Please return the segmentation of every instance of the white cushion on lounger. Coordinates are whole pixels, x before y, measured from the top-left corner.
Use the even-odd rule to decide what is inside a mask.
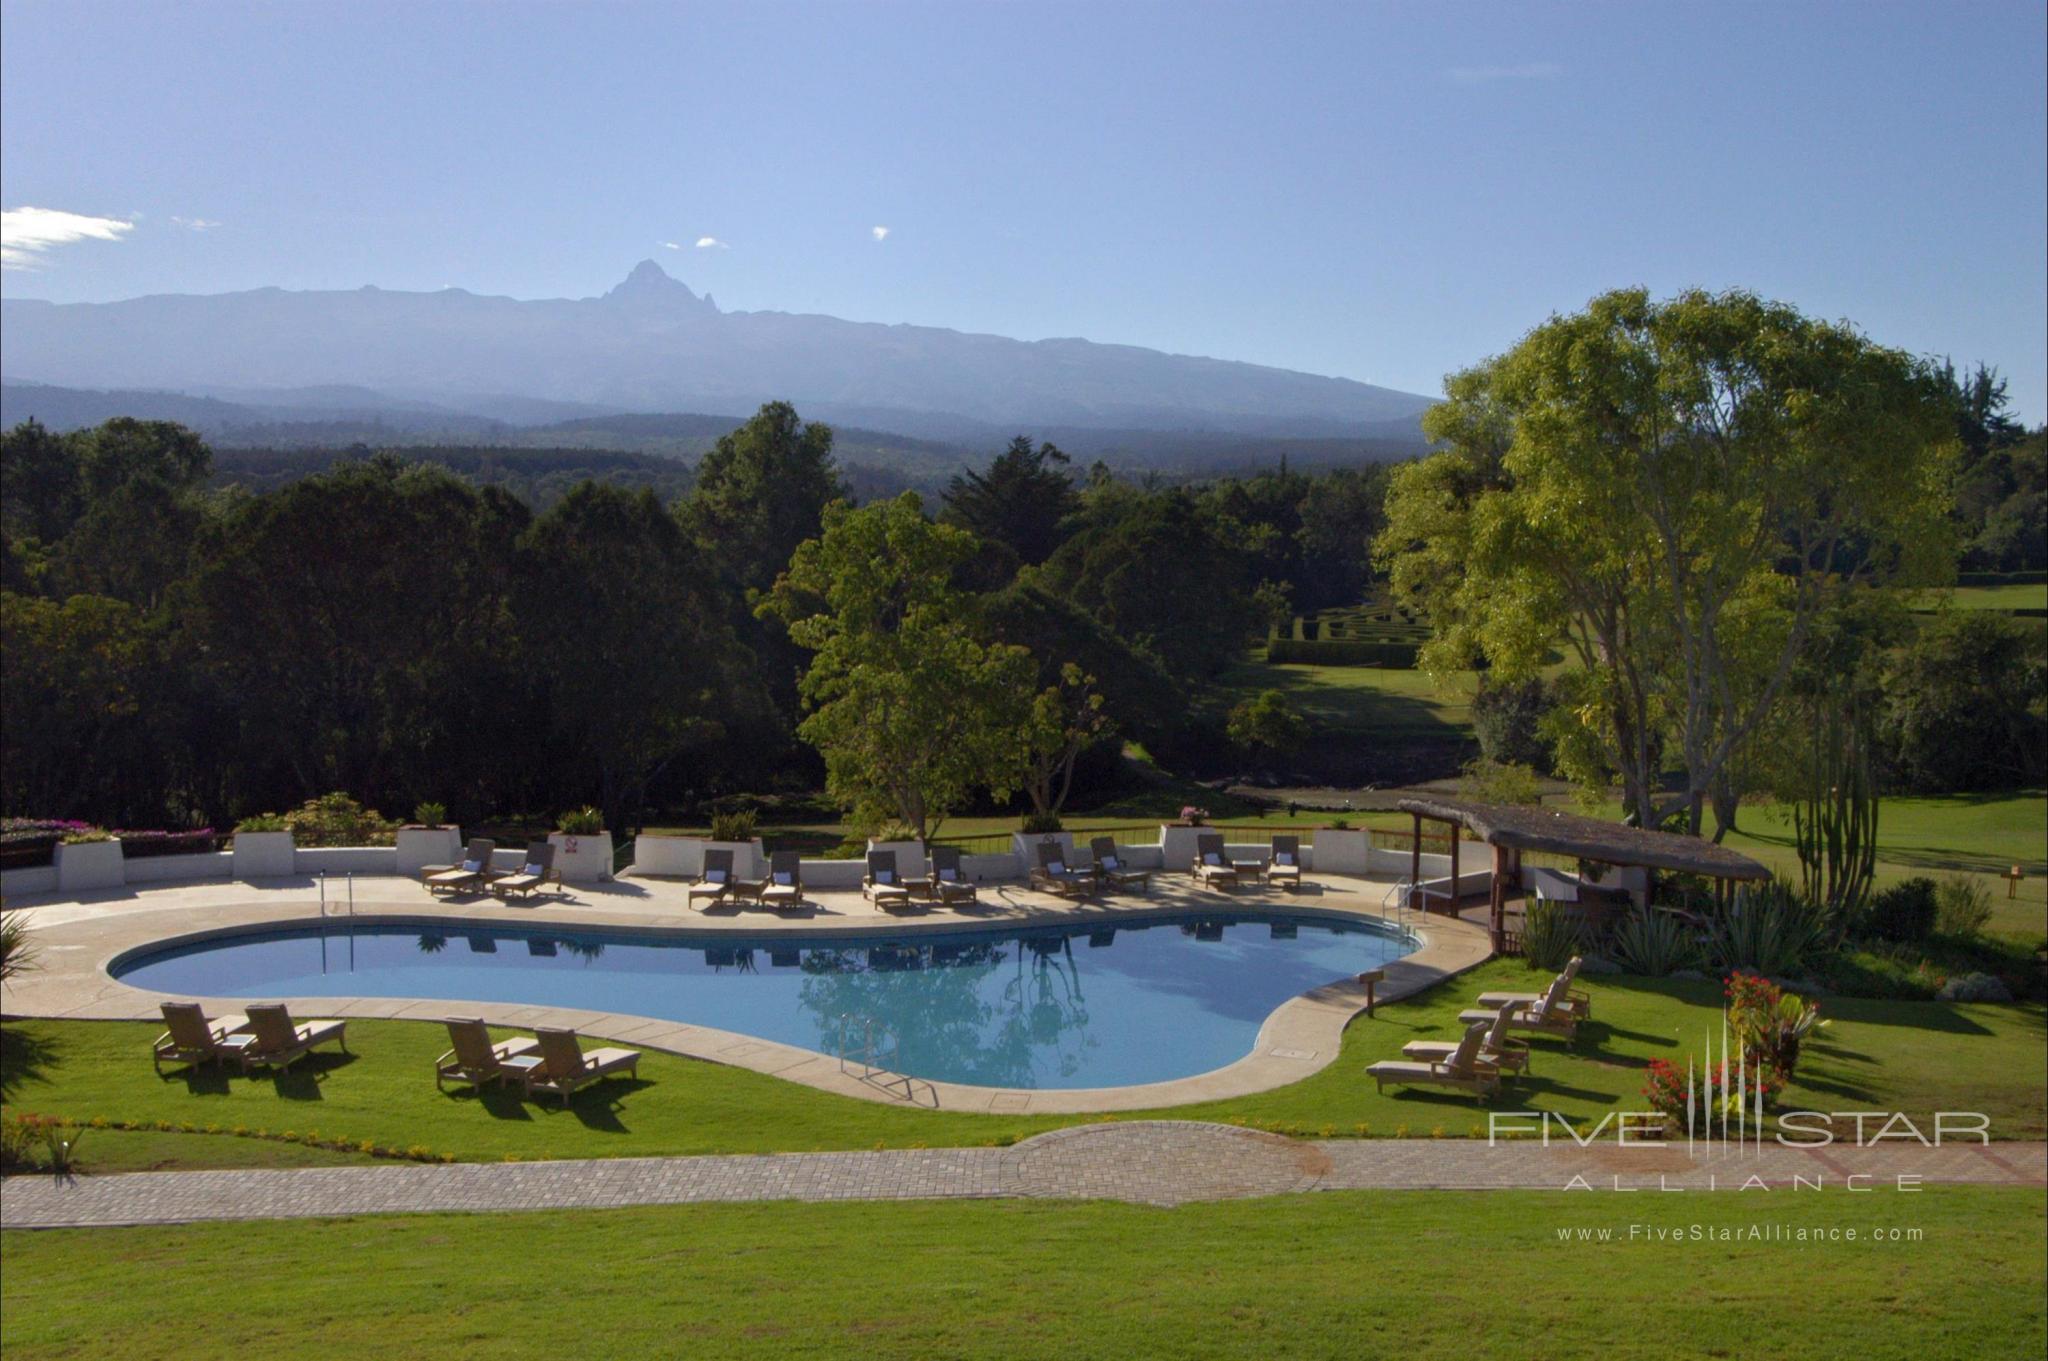
[[[538,876],[542,873],[542,869],[538,862],[529,861],[523,867],[521,873],[527,876]]]
[[[774,872],[773,879],[776,884],[783,886],[790,886],[793,882],[793,875],[785,871]]]

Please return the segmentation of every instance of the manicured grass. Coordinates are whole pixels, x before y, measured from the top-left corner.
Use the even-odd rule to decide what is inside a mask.
[[[1269,689],[1280,690],[1322,730],[1369,735],[1382,742],[1407,739],[1460,740],[1471,737],[1470,701],[1476,682],[1470,674],[1439,684],[1424,672],[1412,669],[1269,664],[1262,661],[1245,661],[1226,670],[1219,683],[1235,697]]]
[[[1952,607],[1960,609],[1994,609],[1999,610],[2048,608],[2048,583],[1958,587],[1946,593],[1929,593],[1915,599],[1914,608],[1939,609],[1945,596]]]
[[[637,1080],[585,1090],[565,1112],[505,1095],[442,1095],[431,1083],[431,1060],[447,1043],[442,1027],[418,1022],[351,1021],[351,1056],[316,1054],[293,1077],[156,1077],[147,1061],[150,1024],[36,1021],[8,1025],[4,1087],[12,1108],[48,1115],[286,1129],[486,1160],[990,1144],[1097,1118],[969,1114],[855,1100],[742,1070],[649,1052]],[[1796,1108],[1905,1110],[1919,1119],[1938,1109],[1985,1111],[1998,1138],[2041,1138],[2048,1130],[2048,1090],[2039,1059],[2048,1040],[2048,1010],[2037,1004],[2005,1006],[1830,999],[1824,1009],[1835,1023],[1810,1043],[1785,1103]],[[1350,1026],[1337,1061],[1299,1083],[1255,1096],[1156,1112],[1161,1117],[1244,1122],[1306,1135],[1461,1136],[1484,1131],[1487,1110],[1466,1097],[1420,1091],[1377,1093],[1363,1068],[1413,1039],[1453,1037],[1457,1012],[1487,988],[1532,989],[1544,980],[1516,962],[1495,962]],[[1682,1061],[1720,1032],[1719,986],[1706,980],[1588,979],[1596,1013],[1575,1047],[1539,1038],[1533,1076],[1512,1086],[1495,1108],[1559,1112],[1577,1122],[1596,1122],[1613,1111],[1642,1110],[1643,1069],[1653,1057]],[[223,1138],[217,1157],[272,1145]]]
[[[1727,1192],[1664,1196],[1545,1192],[1350,1192],[1151,1209],[1107,1203],[938,1202],[697,1206],[556,1214],[424,1216],[5,1234],[0,1338],[11,1361],[119,1354],[134,1358],[261,1356],[275,1361],[357,1355],[513,1358],[860,1355],[911,1358],[1253,1357],[1554,1358],[1783,1356],[1982,1360],[2043,1354],[2044,1200],[2039,1190],[1943,1187],[1919,1192]],[[1841,1241],[1651,1241],[1644,1230],[1736,1236],[1780,1226],[1857,1234]],[[1610,1241],[1559,1241],[1582,1228]]]
[[[86,1129],[67,1132],[74,1141],[78,1169],[89,1174],[225,1168],[293,1168],[375,1164],[383,1161],[367,1155],[270,1141],[197,1133],[102,1129]]]

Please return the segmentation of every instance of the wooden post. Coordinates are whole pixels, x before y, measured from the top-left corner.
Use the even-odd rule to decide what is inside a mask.
[[[1413,833],[1411,846],[1410,898],[1409,905],[1412,909],[1416,904],[1419,894],[1420,862],[1422,835],[1422,816],[1418,813],[1412,813]],[[1427,912],[1427,899],[1422,899],[1423,910]]]
[[[1364,972],[1357,976],[1357,980],[1367,990],[1367,1002],[1366,1013],[1370,1019],[1374,1013],[1376,984],[1384,979],[1385,973],[1383,969]]]
[[[1462,827],[1456,823],[1450,823],[1449,827],[1450,833],[1450,880],[1449,899],[1451,915],[1457,916],[1460,894],[1459,874],[1460,864],[1460,846]]]
[[[1506,892],[1506,874],[1508,851],[1503,847],[1496,844],[1493,848],[1493,872],[1489,902],[1491,947],[1497,954],[1502,951],[1504,944],[1504,908]]]

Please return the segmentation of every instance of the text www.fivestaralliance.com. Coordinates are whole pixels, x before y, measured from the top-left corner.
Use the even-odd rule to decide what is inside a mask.
[[[1771,1223],[1753,1223],[1737,1225],[1690,1224],[1673,1226],[1633,1224],[1625,1227],[1603,1226],[1560,1227],[1554,1230],[1558,1241],[1584,1243],[1628,1243],[1654,1245],[1768,1243],[1859,1243],[1879,1245],[1923,1242],[1924,1229],[1894,1226],[1871,1228],[1834,1225],[1806,1225]]]

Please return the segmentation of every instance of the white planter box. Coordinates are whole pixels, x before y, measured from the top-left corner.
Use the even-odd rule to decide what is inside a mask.
[[[396,840],[396,872],[401,875],[417,876],[422,868],[428,865],[451,865],[459,862],[463,848],[459,828],[453,827],[400,828]]]
[[[611,834],[607,831],[591,835],[569,835],[558,832],[550,834],[549,841],[555,848],[553,866],[565,882],[597,882],[610,880],[612,876],[613,846]]]
[[[1059,845],[1068,865],[1074,866],[1076,854],[1071,833],[1062,831],[1054,833],[1031,833],[1017,832],[1012,834],[1012,850],[1027,873],[1039,864],[1039,847],[1048,840]]]
[[[899,874],[909,878],[921,877],[926,871],[926,850],[922,840],[893,841],[881,842],[869,840],[868,851],[890,851],[894,853]],[[863,860],[861,872],[865,875],[865,864]]]
[[[1320,873],[1364,876],[1373,870],[1370,833],[1363,829],[1318,829],[1311,850],[1313,868]]]
[[[1168,871],[1188,871],[1196,858],[1198,836],[1215,834],[1213,827],[1206,826],[1194,827],[1163,825],[1160,832],[1160,847],[1163,859],[1163,868]]]
[[[290,831],[276,832],[238,832],[234,834],[232,849],[233,874],[236,879],[276,878],[289,877],[294,873],[294,836]]]
[[[125,886],[126,878],[121,842],[117,839],[104,842],[61,844],[55,847],[54,860],[58,890],[67,894]]]

